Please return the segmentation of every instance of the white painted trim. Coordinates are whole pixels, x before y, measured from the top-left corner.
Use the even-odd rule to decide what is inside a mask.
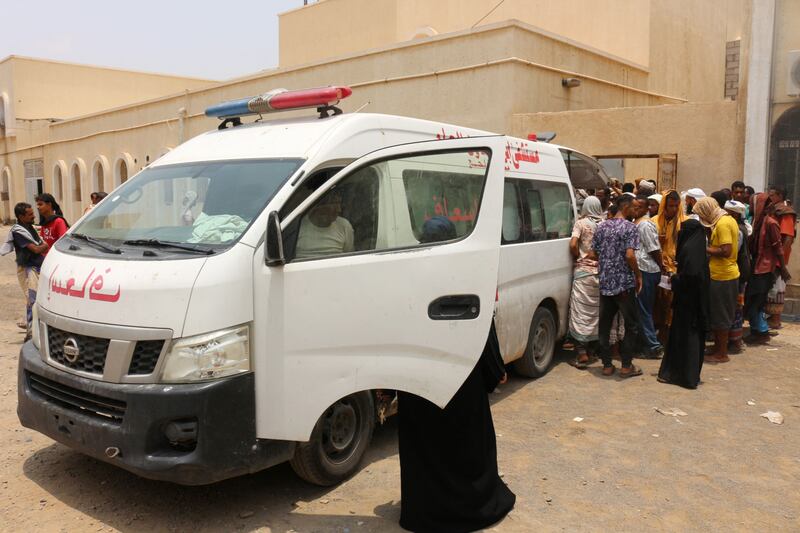
[[[16,136],[16,120],[8,93],[4,91],[5,92],[0,92],[0,99],[2,99],[2,103],[5,123],[5,130],[4,137]]]
[[[743,176],[745,184],[752,186],[756,191],[763,191],[767,187],[770,128],[770,107],[772,92],[772,69],[775,23],[775,0],[759,0],[752,3],[752,18],[747,97],[745,133],[745,146]]]

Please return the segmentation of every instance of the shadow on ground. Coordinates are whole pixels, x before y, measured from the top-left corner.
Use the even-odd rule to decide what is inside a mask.
[[[73,451],[65,446],[55,443],[36,451],[25,460],[23,467],[25,476],[66,505],[83,513],[108,526],[123,531],[182,531],[189,527],[195,530],[246,530],[268,527],[282,531],[291,528],[297,531],[342,531],[355,523],[367,531],[384,531],[396,528],[399,517],[399,502],[388,501],[372,510],[378,516],[359,516],[355,514],[334,515],[308,511],[306,503],[325,499],[338,487],[320,487],[309,484],[298,478],[287,463],[254,474],[246,475],[201,487],[188,487],[144,479],[124,470]],[[365,457],[360,470],[369,469],[372,464],[397,453],[396,436],[396,423],[390,422],[376,429],[373,442]],[[399,501],[399,485],[396,492]]]

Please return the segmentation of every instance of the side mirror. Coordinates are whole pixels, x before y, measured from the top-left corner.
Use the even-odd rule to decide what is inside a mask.
[[[280,221],[277,211],[269,212],[265,240],[265,262],[267,266],[279,266],[285,264],[282,233],[280,225]]]

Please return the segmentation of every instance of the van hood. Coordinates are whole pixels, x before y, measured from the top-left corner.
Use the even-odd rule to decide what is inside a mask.
[[[190,258],[173,261],[129,261],[68,255],[52,247],[42,267],[37,298],[37,303],[43,308],[53,313],[75,319],[92,322],[137,327],[171,328],[174,336],[181,336],[193,286],[207,258]]]

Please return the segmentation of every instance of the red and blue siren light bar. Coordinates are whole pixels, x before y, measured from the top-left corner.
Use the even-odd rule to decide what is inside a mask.
[[[352,91],[348,86],[331,86],[311,89],[296,90],[276,89],[258,96],[224,102],[207,108],[205,112],[206,116],[222,119],[252,115],[258,115],[272,112],[306,108],[330,106],[351,95]]]

